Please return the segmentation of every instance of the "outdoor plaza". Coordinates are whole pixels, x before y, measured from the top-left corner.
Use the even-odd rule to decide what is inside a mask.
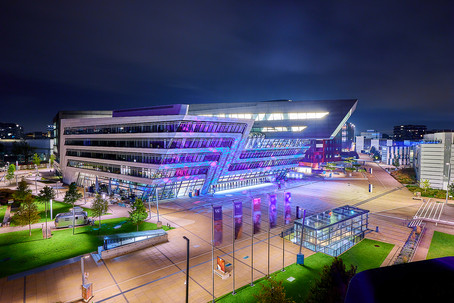
[[[244,190],[228,191],[202,196],[162,201],[159,205],[160,222],[177,228],[168,231],[168,242],[104,261],[95,262],[88,254],[85,258],[85,271],[89,273],[88,281],[93,284],[94,302],[184,302],[186,287],[186,241],[183,236],[190,240],[189,302],[208,302],[225,294],[296,262],[300,246],[280,237],[281,233],[294,224],[284,224],[284,194],[289,191],[292,196],[292,219],[295,219],[295,206],[307,210],[308,219],[315,214],[350,205],[349,211],[357,211],[362,220],[358,225],[363,233],[366,219],[369,231],[363,237],[395,245],[381,266],[391,265],[411,232],[407,226],[421,205],[422,201],[412,199],[413,195],[374,162],[365,164],[373,168],[373,173],[355,173],[352,178],[315,178],[288,182],[286,187],[280,189],[274,184],[265,184]],[[0,302],[77,302],[81,297],[81,273],[79,257],[69,262],[0,279]],[[222,244],[214,248],[214,259],[219,256],[225,260],[230,277],[224,280],[215,275],[213,281],[212,236],[212,206],[223,206],[223,233]],[[238,201],[243,202],[243,216],[242,235],[234,242],[235,260],[233,260],[233,238],[235,234],[233,203]],[[268,193],[275,194],[277,199],[277,226],[270,231],[270,239],[268,243]],[[262,222],[261,231],[253,235],[252,202],[254,198],[262,198]],[[313,255],[314,251],[303,246],[302,251],[305,257]],[[154,206],[151,221],[156,222],[156,215]],[[373,184],[374,191],[369,193],[369,184]],[[366,209],[368,213],[361,213],[356,209]],[[115,205],[112,217],[120,207]],[[336,222],[346,222],[343,218]],[[342,250],[349,249],[345,245]]]

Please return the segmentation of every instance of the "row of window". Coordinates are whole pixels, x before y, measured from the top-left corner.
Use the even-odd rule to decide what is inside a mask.
[[[66,153],[67,156],[102,159],[117,161],[122,161],[143,163],[156,164],[167,164],[188,163],[210,161],[218,161],[220,157],[221,153],[188,153],[168,155],[155,154],[139,153],[118,153],[98,152],[94,152],[75,150],[68,150]]]
[[[261,158],[266,157],[271,157],[286,156],[293,155],[304,154],[304,150],[302,149],[286,149],[282,150],[267,150],[253,151],[247,150],[249,151],[243,151],[240,156],[240,159]]]
[[[99,171],[110,173],[132,176],[152,179],[156,179],[178,177],[197,175],[203,174],[207,174],[209,167],[200,167],[182,168],[159,170],[147,168],[132,167],[128,166],[123,166],[108,164],[95,163],[82,161],[76,161],[70,160],[67,162],[67,166],[76,168]]]
[[[298,164],[300,160],[298,159],[280,159],[278,160],[259,161],[253,162],[246,162],[242,163],[230,164],[229,168],[227,170],[232,171],[261,168],[286,165]]]
[[[94,139],[68,139],[65,141],[65,145],[74,146],[93,146],[116,147],[143,148],[160,148],[164,149],[185,148],[193,148],[226,147],[230,148],[233,144],[235,140],[234,138],[191,138],[161,139],[149,139],[146,138],[142,139],[127,140],[123,139],[112,140]]]
[[[287,127],[266,127],[252,128],[252,131],[255,132],[300,132],[307,128],[307,126],[291,126]]]
[[[220,177],[218,183],[225,182],[241,180],[249,179],[250,178],[254,178],[265,177],[270,178],[278,176],[282,174],[284,174],[288,171],[287,167],[286,169],[268,170],[267,171],[253,172],[242,173],[233,175],[224,176]]]
[[[296,113],[263,113],[253,114],[247,113],[215,114],[205,114],[201,116],[216,117],[232,118],[247,119],[253,119],[256,121],[265,121],[288,120],[297,120],[316,119],[320,119],[325,117],[330,112],[300,112]]]
[[[306,139],[270,139],[252,138],[248,138],[248,142],[247,143],[246,148],[288,148],[303,147],[308,146],[310,141]]]
[[[170,121],[168,122],[152,122],[136,124],[127,124],[115,125],[99,126],[69,127],[65,128],[64,133],[66,135],[91,134],[108,134],[131,133],[148,133],[171,132],[192,132],[215,133],[243,133],[246,128],[247,124],[241,123],[232,123],[204,121]]]

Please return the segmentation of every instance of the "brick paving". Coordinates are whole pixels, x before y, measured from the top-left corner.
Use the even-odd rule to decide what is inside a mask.
[[[252,196],[262,198],[262,232],[254,237],[254,280],[262,277],[268,273],[268,255],[266,199],[266,192],[275,192],[278,197],[278,203],[282,203],[284,190],[278,190],[272,185],[248,191],[226,192],[212,196],[185,198],[160,203],[160,220],[177,228],[169,232],[169,242],[106,261],[95,263],[91,257],[85,259],[85,271],[89,272],[88,281],[94,284],[94,302],[184,302],[185,297],[186,243],[182,236],[187,236],[190,240],[190,269],[189,296],[191,302],[208,302],[212,299],[211,223],[211,203],[223,206],[223,244],[215,249],[215,256],[222,256],[227,263],[233,264],[232,229],[232,200],[250,201]],[[289,183],[293,207],[298,205],[313,213],[347,204],[354,205],[370,210],[370,228],[375,230],[375,226],[379,226],[379,233],[374,231],[367,234],[368,238],[391,243],[396,245],[382,265],[387,266],[408,237],[410,230],[407,225],[420,206],[421,201],[412,199],[412,193],[402,186],[376,164],[372,162],[365,165],[373,168],[373,174],[366,173],[343,180],[329,180],[316,179]],[[0,302],[77,302],[81,296],[80,286],[81,278],[80,262],[46,270],[13,280],[6,278],[0,279]],[[250,203],[243,203],[243,237],[235,242],[235,286],[238,288],[251,282],[251,240]],[[270,250],[270,273],[282,269],[282,239],[278,236],[282,229],[283,210],[281,206],[278,210],[278,227],[271,231]],[[225,280],[215,276],[215,298],[233,290],[232,277]],[[295,262],[299,247],[286,240],[285,247],[285,267]],[[126,216],[127,208],[113,207],[111,217]],[[369,183],[375,187],[372,193],[367,192]],[[430,243],[429,231],[422,240]],[[308,256],[314,253],[303,248],[303,253]],[[154,213],[150,221],[157,221]],[[423,258],[423,253],[417,253],[418,258]]]

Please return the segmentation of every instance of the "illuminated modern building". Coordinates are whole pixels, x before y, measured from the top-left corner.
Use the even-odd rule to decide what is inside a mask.
[[[309,139],[331,139],[335,137],[355,109],[358,100],[298,101],[283,100],[245,103],[180,104],[137,109],[117,110],[110,112],[79,112],[76,117],[70,112],[59,113],[55,119],[58,147],[56,152],[64,182],[76,182],[81,186],[107,187],[111,191],[120,191],[126,194],[133,194],[147,198],[158,193],[160,199],[184,196],[197,191],[201,194],[269,182],[278,182],[286,177],[289,171],[296,168],[303,159]]]

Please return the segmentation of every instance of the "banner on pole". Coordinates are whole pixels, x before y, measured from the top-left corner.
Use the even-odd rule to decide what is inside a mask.
[[[276,195],[269,195],[269,227],[270,229],[276,227],[277,223],[277,216],[276,199]]]
[[[234,219],[235,227],[234,225],[235,231],[235,240],[241,237],[242,233],[242,226],[243,217],[242,202],[238,201],[236,202],[234,202]]]
[[[253,226],[253,233],[255,234],[260,232],[261,224],[261,200],[260,198],[256,198],[254,199],[253,200]]]
[[[289,224],[291,221],[291,194],[290,192],[286,192],[285,194],[284,209],[284,218],[285,224]]]
[[[213,211],[214,239],[214,245],[217,246],[221,244],[222,244],[223,233],[222,214],[222,206],[216,206],[214,208],[213,206]]]

